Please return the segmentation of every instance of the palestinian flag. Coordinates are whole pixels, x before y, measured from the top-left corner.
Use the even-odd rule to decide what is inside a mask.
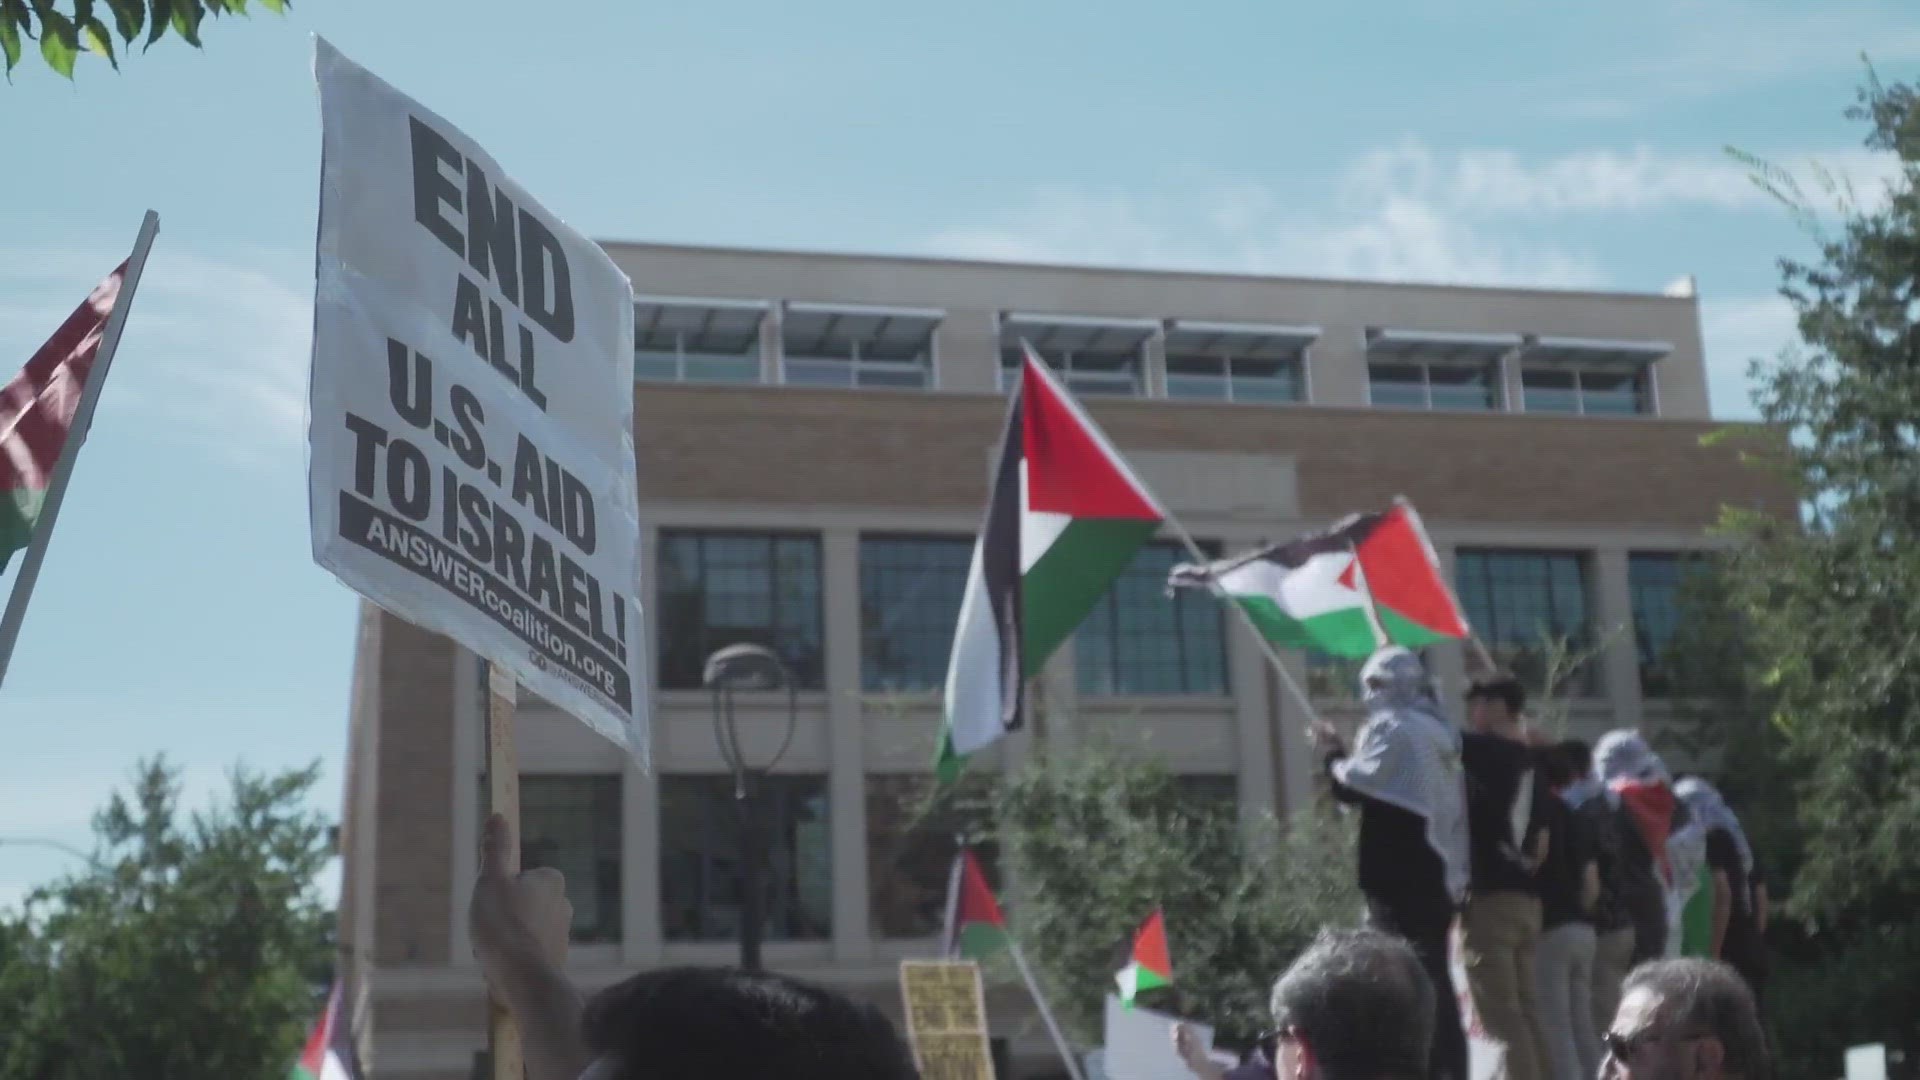
[[[1335,656],[1364,657],[1377,649],[1381,635],[1389,643],[1415,648],[1445,639],[1469,637],[1470,631],[1414,508],[1402,499],[1386,512],[1351,516],[1327,530],[1246,555],[1201,566],[1184,564],[1173,569],[1169,586],[1209,587],[1216,582],[1222,593],[1243,608],[1267,639],[1284,648],[1314,648]]]
[[[289,1075],[291,1080],[357,1080],[360,1075],[348,1025],[341,1023],[341,984],[336,981],[330,994],[325,1012],[312,1028],[304,1050]]]
[[[0,392],[0,571],[4,571],[13,553],[27,546],[39,521],[55,466],[66,443],[110,316],[117,301],[127,264],[123,263],[101,283]]]
[[[1156,910],[1140,928],[1136,935],[1129,964],[1116,975],[1122,1000],[1130,1008],[1140,993],[1148,990],[1171,986],[1173,980],[1169,949],[1162,912]]]
[[[1663,881],[1671,884],[1675,873],[1667,849],[1667,840],[1671,832],[1678,801],[1670,786],[1658,780],[1619,779],[1611,787],[1658,866]]]
[[[950,880],[943,953],[948,959],[982,960],[1006,947],[1008,940],[1004,916],[975,855],[970,848],[962,847],[956,856]]]
[[[1100,430],[1029,348],[1020,381],[1013,392],[985,521],[976,544],[955,635],[946,686],[944,727],[936,770],[943,784],[956,777],[964,759],[1022,725],[1022,685],[1076,628],[1166,516]]]

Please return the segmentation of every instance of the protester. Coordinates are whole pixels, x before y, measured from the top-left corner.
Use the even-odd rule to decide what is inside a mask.
[[[1595,772],[1605,785],[1605,797],[1620,819],[1621,863],[1615,876],[1615,887],[1632,920],[1635,934],[1633,961],[1639,963],[1665,956],[1670,918],[1667,896],[1675,878],[1666,842],[1676,828],[1683,828],[1686,818],[1672,790],[1670,776],[1662,762],[1638,732],[1624,729],[1608,732],[1594,749]]]
[[[1599,1046],[1592,997],[1597,937],[1592,913],[1602,887],[1589,823],[1567,800],[1581,774],[1566,751],[1555,747],[1540,752],[1540,775],[1552,796],[1541,807],[1548,839],[1547,854],[1539,874],[1543,929],[1536,959],[1537,997],[1551,1075],[1556,1080],[1590,1080],[1598,1074]]]
[[[1402,647],[1379,649],[1362,668],[1360,683],[1368,716],[1350,756],[1333,728],[1321,722],[1312,729],[1315,743],[1327,756],[1326,766],[1337,799],[1361,806],[1358,882],[1372,927],[1407,938],[1433,986],[1431,1076],[1437,1080],[1467,1080],[1467,1045],[1450,976],[1447,938],[1470,877],[1470,853],[1459,733],[1444,719],[1427,671],[1415,655]]]
[[[1428,1052],[1434,1041],[1430,1025],[1437,999],[1452,996],[1429,980],[1423,960],[1404,942],[1379,931],[1363,930],[1325,930],[1277,981],[1270,996],[1276,1036],[1274,1075],[1280,1080],[1417,1080],[1430,1074]]]
[[[1583,822],[1592,841],[1601,890],[1591,912],[1596,936],[1592,982],[1593,1028],[1602,1031],[1611,1020],[1618,1005],[1621,986],[1634,961],[1636,935],[1624,895],[1634,887],[1635,870],[1623,857],[1623,831],[1632,829],[1612,803],[1603,784],[1593,770],[1591,748],[1577,738],[1559,744],[1576,779],[1564,795]]]
[[[1605,1054],[1600,1075],[1605,1080],[1769,1080],[1771,1068],[1755,1000],[1743,981],[1730,967],[1714,961],[1692,958],[1651,962],[1635,968],[1626,981],[1622,1001],[1604,1036]]]
[[[1728,963],[1744,978],[1757,1001],[1763,997],[1767,965],[1764,937],[1768,900],[1766,881],[1742,825],[1713,784],[1697,777],[1678,781],[1674,790],[1706,837],[1706,863],[1712,879],[1709,941],[1704,955]]]
[[[1463,958],[1474,1009],[1488,1037],[1504,1046],[1506,1075],[1512,1080],[1542,1080],[1548,1075],[1547,1052],[1536,1000],[1536,952],[1542,928],[1542,905],[1535,871],[1546,854],[1547,835],[1541,826],[1534,772],[1534,754],[1521,728],[1526,692],[1514,677],[1503,675],[1475,681],[1467,697],[1468,728],[1462,743],[1471,839],[1471,886],[1463,920]]]
[[[521,1032],[527,1080],[649,1080],[654,1077],[722,1077],[779,1076],[786,1080],[916,1080],[917,1072],[905,1045],[882,1013],[810,984],[778,975],[721,968],[676,968],[644,972],[606,989],[585,1004],[563,971],[571,913],[558,872],[538,869],[511,877],[505,870],[511,837],[504,819],[495,814],[486,824],[469,917],[472,942],[492,993],[512,1014]]]
[[[1274,1080],[1275,1075],[1272,1057],[1277,1041],[1273,1036],[1264,1036],[1256,1045],[1240,1056],[1238,1062],[1230,1067],[1215,1060],[1201,1045],[1196,1032],[1187,1023],[1174,1024],[1174,1044],[1176,1052],[1190,1073],[1198,1080]]]

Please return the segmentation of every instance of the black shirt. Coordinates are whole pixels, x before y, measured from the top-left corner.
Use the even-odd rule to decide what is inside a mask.
[[[1557,796],[1542,800],[1538,811],[1549,839],[1548,855],[1537,876],[1543,911],[1543,928],[1549,929],[1569,923],[1593,923],[1592,914],[1581,905],[1581,891],[1587,869],[1596,861],[1595,846],[1589,822]]]
[[[1365,898],[1393,912],[1398,920],[1409,926],[1445,925],[1456,907],[1447,891],[1444,862],[1428,840],[1426,819],[1419,814],[1365,795],[1341,784],[1332,772],[1332,766],[1342,755],[1329,756],[1324,764],[1337,800],[1361,807],[1358,846],[1358,885]]]
[[[1707,835],[1706,859],[1709,867],[1726,875],[1731,891],[1731,908],[1720,958],[1745,973],[1760,966],[1764,960],[1764,946],[1758,926],[1755,895],[1762,879],[1758,866],[1750,876],[1742,862],[1737,844],[1729,830],[1715,827]]]
[[[1528,806],[1520,806],[1524,785],[1533,776],[1533,754],[1524,743],[1494,735],[1467,732],[1463,737],[1462,753],[1467,785],[1467,800],[1471,855],[1471,888],[1475,893],[1517,892],[1538,893],[1536,879],[1523,860],[1523,846],[1531,843],[1539,827],[1539,792]],[[1524,829],[1515,829],[1517,810],[1528,810],[1528,822]]]
[[[1624,859],[1622,829],[1632,827],[1610,803],[1606,795],[1597,793],[1575,810],[1575,816],[1582,822],[1586,835],[1592,842],[1600,876],[1600,893],[1591,915],[1597,931],[1604,933],[1630,928],[1634,925],[1625,896],[1627,868]]]

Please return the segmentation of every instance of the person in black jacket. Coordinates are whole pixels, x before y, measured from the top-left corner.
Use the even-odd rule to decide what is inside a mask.
[[[1470,865],[1465,788],[1458,731],[1444,719],[1431,682],[1418,657],[1402,647],[1387,647],[1376,652],[1361,670],[1361,688],[1368,715],[1350,754],[1331,726],[1316,721],[1312,737],[1324,754],[1335,797],[1361,809],[1358,884],[1366,901],[1369,925],[1407,938],[1435,988],[1435,1023],[1429,1075],[1435,1080],[1467,1080],[1467,1047],[1451,979],[1448,949],[1450,931],[1468,885]]]

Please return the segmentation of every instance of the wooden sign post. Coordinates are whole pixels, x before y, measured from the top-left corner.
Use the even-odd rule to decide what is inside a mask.
[[[508,876],[517,875],[520,869],[521,822],[517,757],[514,738],[514,719],[517,707],[517,683],[512,674],[500,666],[488,664],[487,750],[486,763],[491,810],[505,817],[511,839],[506,855]],[[525,1080],[525,1067],[519,1030],[512,1016],[501,1003],[490,998],[489,1045],[494,1080]]]

